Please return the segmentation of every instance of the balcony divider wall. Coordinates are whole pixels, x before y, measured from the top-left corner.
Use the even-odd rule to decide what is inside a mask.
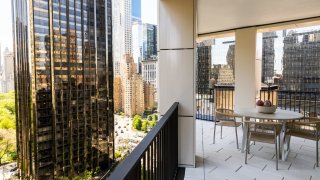
[[[159,86],[159,112],[162,117],[165,113],[174,102],[179,102],[178,129],[178,162],[179,166],[195,167],[195,63],[195,37],[196,33],[195,28],[195,18],[196,0],[159,0],[158,23],[159,21],[159,44],[158,48],[159,54],[159,65],[158,69],[160,73],[158,78]]]

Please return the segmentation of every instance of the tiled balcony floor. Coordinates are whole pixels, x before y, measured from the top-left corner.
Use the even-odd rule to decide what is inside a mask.
[[[185,179],[188,180],[192,179],[197,180],[255,180],[320,180],[320,168],[315,167],[315,141],[312,141],[293,137],[291,140],[291,150],[287,161],[279,161],[279,170],[276,172],[275,165],[275,152],[274,145],[256,142],[256,144],[251,146],[251,154],[248,155],[248,164],[244,163],[245,154],[236,149],[234,128],[223,127],[223,136],[220,140],[220,126],[217,127],[216,142],[217,143],[213,144],[213,122],[197,120],[196,123],[197,128],[196,137],[197,142],[196,151],[196,168],[186,168],[185,173]],[[241,146],[242,134],[242,128],[238,127],[239,141],[239,147]]]

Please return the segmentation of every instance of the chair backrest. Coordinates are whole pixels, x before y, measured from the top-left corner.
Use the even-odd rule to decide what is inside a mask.
[[[282,126],[282,124],[281,123],[270,120],[260,119],[261,120],[254,122],[256,121],[245,121],[249,128],[248,130],[251,132],[257,132],[265,134],[279,134],[281,130]]]
[[[305,117],[303,118],[298,120],[294,120],[288,123],[287,124],[287,128],[292,130],[299,131],[312,132],[319,131],[320,129],[320,118],[314,117]]]
[[[227,109],[216,109],[215,112],[215,116],[216,120],[223,121],[235,121],[235,117],[237,117],[239,116],[235,114],[233,110]]]

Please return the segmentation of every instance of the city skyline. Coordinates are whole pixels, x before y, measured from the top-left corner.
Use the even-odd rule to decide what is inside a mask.
[[[0,44],[2,44],[2,55],[5,48],[8,47],[11,52],[13,49],[12,29],[11,4],[11,0],[3,0],[1,1],[0,12],[0,26],[3,27],[7,27],[5,28],[0,28]],[[157,6],[157,1],[155,0],[141,0],[141,18],[143,23],[148,23],[152,24],[157,25],[157,14],[156,12],[158,11]]]
[[[230,42],[235,41],[235,39],[234,35],[231,35],[231,36],[220,38],[215,39],[215,42],[211,47],[212,54],[211,55],[212,65],[217,64],[227,64],[227,62],[225,54],[227,53],[229,45],[227,44]],[[278,37],[274,39],[274,57],[274,71],[278,74],[282,74],[283,66],[282,68],[283,61],[282,63],[283,55],[283,41],[284,39],[283,30],[277,30],[279,31],[274,31]],[[286,29],[287,34],[291,31],[293,31],[299,33],[308,32],[313,30],[314,29],[319,29],[320,27],[320,26],[311,26],[307,27],[295,28],[290,29]],[[300,42],[302,41],[301,37],[297,40]]]

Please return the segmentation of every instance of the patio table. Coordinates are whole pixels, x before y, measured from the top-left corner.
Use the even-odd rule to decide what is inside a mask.
[[[245,108],[236,110],[234,112],[241,116],[245,119],[255,118],[256,119],[263,119],[276,120],[282,123],[282,130],[280,136],[280,145],[281,149],[280,156],[284,162],[287,158],[288,154],[290,150],[290,144],[289,137],[286,136],[286,122],[289,120],[294,120],[303,118],[303,115],[297,112],[286,110],[277,109],[275,113],[271,114],[259,113],[256,108]],[[243,153],[245,149],[246,143],[247,133],[248,127],[244,125],[243,133],[241,151]]]

